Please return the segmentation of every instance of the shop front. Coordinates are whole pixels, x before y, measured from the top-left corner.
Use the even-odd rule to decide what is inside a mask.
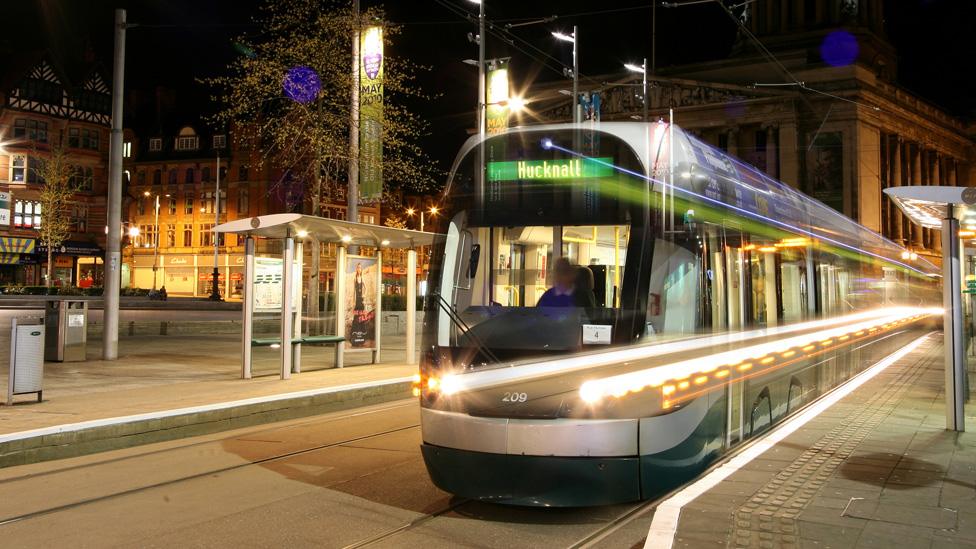
[[[104,269],[102,263],[104,252],[101,247],[94,243],[81,241],[67,241],[53,249],[53,268],[52,277],[54,286],[69,286],[73,285],[84,287],[102,286]],[[46,276],[47,270],[48,251],[45,245],[37,245],[35,254],[37,261],[41,266],[42,276]]]
[[[154,257],[151,253],[133,255],[129,269],[130,288],[148,289],[165,287],[168,296],[199,297],[209,297],[212,291],[213,255],[197,254],[160,254],[158,258],[157,269],[153,271]],[[218,287],[223,300],[240,300],[243,291],[244,255],[229,255],[223,254],[218,256]]]
[[[36,240],[31,238],[11,237],[0,237],[0,285],[18,284],[23,285],[37,285],[38,269],[37,261],[34,255]]]

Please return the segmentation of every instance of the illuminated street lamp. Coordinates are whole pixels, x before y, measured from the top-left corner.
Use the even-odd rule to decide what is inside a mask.
[[[578,34],[577,27],[574,25],[572,33],[568,35],[561,32],[551,32],[552,36],[559,40],[573,43],[573,49],[572,53],[573,59],[573,66],[571,70],[573,81],[573,96],[572,100],[573,116],[573,123],[580,123],[578,84],[578,54],[577,50],[578,44]],[[564,68],[564,75],[566,71]]]
[[[648,93],[647,70],[646,71],[647,63],[646,57],[640,66],[634,64],[628,63],[624,65],[627,70],[642,74],[642,92],[643,114],[643,121],[648,121]]]

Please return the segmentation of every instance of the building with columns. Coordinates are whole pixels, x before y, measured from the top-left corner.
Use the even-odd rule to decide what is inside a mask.
[[[883,0],[758,0],[743,6],[740,21],[776,58],[765,57],[742,29],[729,58],[662,68],[649,77],[649,118],[666,119],[673,108],[675,123],[707,142],[725,150],[919,254],[938,260],[941,243],[936,232],[911,224],[881,191],[891,185],[976,185],[976,128],[898,85],[896,50],[887,38]],[[640,74],[626,73],[593,77],[587,80],[605,83],[596,89],[580,91],[600,93],[600,121],[640,119],[643,111]],[[533,113],[540,122],[571,120],[569,99],[557,92],[565,83],[530,90]]]

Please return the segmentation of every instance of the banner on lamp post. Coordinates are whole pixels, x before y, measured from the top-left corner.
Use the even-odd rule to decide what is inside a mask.
[[[489,135],[501,132],[507,129],[510,110],[508,103],[510,90],[509,85],[508,68],[503,66],[487,72],[486,130]]]
[[[373,202],[381,199],[383,190],[382,141],[383,113],[383,81],[385,61],[383,47],[383,29],[379,25],[363,29],[360,40],[360,143],[359,180],[360,200],[364,202]]]

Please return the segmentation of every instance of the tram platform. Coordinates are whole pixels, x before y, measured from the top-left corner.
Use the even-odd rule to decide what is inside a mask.
[[[370,364],[366,352],[347,356],[346,368],[333,368],[330,350],[307,349],[303,372],[283,381],[278,376],[277,354],[272,349],[256,354],[254,379],[240,380],[240,336],[207,334],[194,336],[137,336],[121,339],[119,360],[100,361],[97,346],[89,346],[87,362],[45,363],[43,402],[36,402],[33,395],[16,396],[14,406],[0,406],[0,467],[56,459],[215,432],[409,397],[416,366],[406,364],[401,336],[387,336],[383,363]],[[0,366],[0,386],[7,387],[6,364]]]
[[[943,352],[941,333],[935,333],[844,397],[774,443],[747,449],[661,503],[655,512],[645,547],[751,547],[774,548],[806,547],[827,548],[881,547],[976,547],[976,434],[945,431]],[[976,430],[976,407],[967,407],[967,422]],[[778,428],[789,433],[789,421]]]

